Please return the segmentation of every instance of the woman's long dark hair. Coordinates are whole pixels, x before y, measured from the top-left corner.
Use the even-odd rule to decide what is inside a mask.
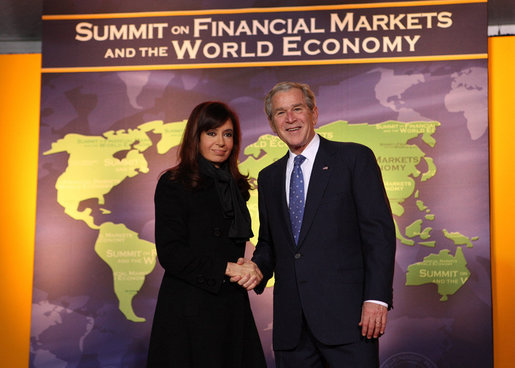
[[[228,120],[231,120],[233,127],[233,148],[227,160],[228,167],[231,174],[238,186],[245,200],[249,199],[250,185],[248,181],[248,177],[241,174],[238,168],[238,156],[240,151],[241,133],[239,120],[235,112],[222,102],[214,101],[207,101],[196,106],[192,111],[188,119],[179,151],[179,164],[170,170],[172,180],[177,180],[182,182],[186,186],[190,188],[195,188],[199,186],[201,179],[199,172],[198,158],[200,154],[200,136],[203,132],[220,127]]]

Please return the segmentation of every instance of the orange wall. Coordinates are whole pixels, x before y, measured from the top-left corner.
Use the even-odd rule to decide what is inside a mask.
[[[492,243],[492,267],[494,342],[494,364],[496,368],[511,368],[515,357],[513,332],[515,328],[515,315],[513,311],[515,304],[515,288],[513,284],[515,277],[515,246],[512,229],[515,218],[513,211],[515,207],[515,167],[513,155],[513,149],[515,142],[515,94],[513,90],[515,83],[515,71],[513,67],[515,58],[515,36],[490,38],[489,46],[490,120],[491,221]]]
[[[41,54],[29,55],[0,55],[0,160],[1,164],[0,197],[0,272],[2,283],[0,296],[0,367],[19,368],[28,366],[29,339],[30,333],[30,314],[33,268],[36,192],[39,120],[40,74]]]
[[[41,54],[31,55],[0,55],[0,154],[2,165],[0,185],[0,266],[4,288],[0,295],[0,367],[19,368],[28,368],[30,325],[30,311],[32,284],[36,187]],[[515,246],[511,232],[513,218],[512,210],[515,206],[515,193],[514,189],[515,171],[511,150],[515,137],[515,94],[511,91],[515,83],[515,68],[510,67],[515,59],[515,37],[496,37],[489,40],[491,176],[492,251],[493,316],[494,320],[494,363],[496,368],[512,368],[514,356],[512,333],[515,328],[515,315],[512,311],[515,304],[515,287],[511,284],[515,277]]]

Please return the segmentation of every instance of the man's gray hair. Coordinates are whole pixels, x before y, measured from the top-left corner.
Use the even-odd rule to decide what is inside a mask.
[[[278,92],[282,92],[287,91],[291,89],[296,88],[302,91],[304,98],[304,100],[309,109],[312,111],[316,105],[315,97],[308,84],[293,82],[279,82],[269,91],[265,98],[264,102],[265,108],[265,112],[269,120],[272,121],[272,99],[274,95]]]

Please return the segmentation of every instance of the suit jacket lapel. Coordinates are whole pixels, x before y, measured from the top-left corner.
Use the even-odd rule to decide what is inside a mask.
[[[310,178],[310,179],[303,217],[303,222],[297,247],[300,248],[305,237],[313,221],[314,217],[322,199],[330,177],[335,165],[331,165],[334,155],[330,150],[328,145],[328,141],[321,137],[320,145],[317,153]],[[290,226],[290,233],[291,231],[291,224]]]

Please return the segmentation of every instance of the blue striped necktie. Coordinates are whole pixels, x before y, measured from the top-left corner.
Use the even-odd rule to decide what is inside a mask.
[[[294,158],[294,165],[290,180],[289,201],[290,218],[295,244],[299,243],[298,242],[299,235],[302,224],[304,208],[304,180],[301,165],[306,158],[301,155],[299,155]]]

